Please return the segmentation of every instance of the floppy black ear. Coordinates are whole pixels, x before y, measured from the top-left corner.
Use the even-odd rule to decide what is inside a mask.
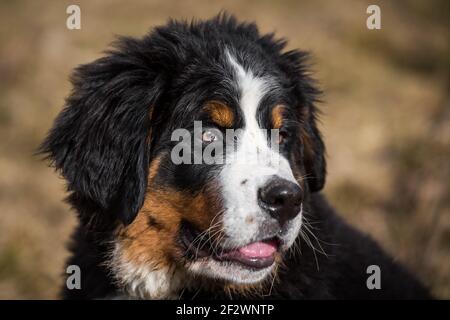
[[[150,149],[149,136],[151,125],[150,115],[152,106],[156,104],[163,87],[160,74],[152,67],[140,41],[123,37],[116,45],[114,51],[110,51],[107,56],[89,64],[83,65],[76,69],[72,77],[73,90],[66,102],[66,106],[58,116],[53,127],[41,147],[41,152],[45,154],[68,182],[67,188],[71,193],[69,199],[76,208],[82,206],[84,211],[94,211],[114,219],[118,218],[126,225],[133,220],[143,203],[146,191]],[[82,221],[90,221],[91,217],[82,217]]]
[[[325,149],[320,132],[317,127],[317,109],[315,105],[321,93],[314,80],[310,77],[308,67],[309,54],[306,52],[294,50],[281,54],[280,59],[280,63],[281,69],[289,76],[289,87],[291,87],[297,100],[293,102],[297,108],[297,114],[300,125],[301,147],[303,149],[302,160],[305,168],[308,185],[311,192],[316,192],[321,190],[325,184],[326,170]],[[285,45],[285,41],[281,40],[275,43],[277,50],[281,50]]]

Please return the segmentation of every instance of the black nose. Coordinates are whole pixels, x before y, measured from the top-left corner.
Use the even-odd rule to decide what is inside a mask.
[[[279,178],[273,178],[263,187],[258,190],[259,205],[274,218],[278,220],[281,226],[284,226],[286,222],[296,217],[300,212],[303,195],[301,188],[295,183]]]

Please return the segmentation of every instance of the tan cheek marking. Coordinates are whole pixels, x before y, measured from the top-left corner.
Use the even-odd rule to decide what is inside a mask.
[[[279,129],[282,127],[283,123],[283,113],[285,109],[285,106],[282,105],[278,105],[273,108],[271,113],[272,119],[272,125],[274,129]]]
[[[165,267],[172,265],[175,257],[179,256],[178,248],[175,242],[177,237],[180,223],[182,218],[191,221],[199,228],[204,231],[209,226],[214,215],[214,210],[218,210],[205,190],[194,197],[172,189],[162,189],[153,181],[160,167],[161,159],[155,159],[150,166],[148,178],[149,182],[148,192],[142,208],[133,222],[119,232],[119,240],[121,244],[123,257],[126,261],[141,265],[147,264],[156,268]],[[214,190],[214,188],[204,188],[208,190]]]
[[[216,193],[214,186],[207,185],[202,191],[195,195],[187,194],[177,191],[172,190],[168,192],[159,192],[157,196],[159,202],[168,204],[172,209],[176,211],[179,217],[179,221],[182,218],[194,224],[198,229],[203,230],[209,227],[214,216],[221,211],[219,200],[215,198]]]
[[[162,158],[158,157],[152,161],[150,165],[148,176],[148,182],[149,186],[151,185],[153,180],[157,173],[159,169],[161,161],[161,159]]]
[[[123,259],[134,264],[148,264],[156,268],[170,265],[170,254],[173,240],[172,238],[177,229],[177,212],[165,203],[158,201],[158,191],[151,191],[155,188],[152,183],[159,169],[161,160],[160,158],[156,158],[150,165],[148,177],[149,185],[149,191],[146,196],[143,206],[134,221],[128,226],[121,229],[119,233],[119,240],[121,244]],[[151,218],[164,228],[151,228],[148,223]]]
[[[234,116],[233,112],[230,107],[227,106],[220,102],[216,101],[210,101],[205,105],[204,110],[208,112],[213,122],[220,126],[224,128],[232,128],[234,121]]]

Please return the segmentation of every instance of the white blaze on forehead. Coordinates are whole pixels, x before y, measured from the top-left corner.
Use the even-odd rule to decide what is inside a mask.
[[[245,70],[228,51],[227,53],[228,60],[234,71],[236,84],[240,95],[239,103],[244,119],[244,127],[238,138],[237,149],[234,155],[227,154],[227,163],[223,168],[221,176],[226,211],[223,218],[224,230],[232,241],[231,245],[243,245],[253,240],[257,236],[262,224],[267,218],[266,214],[261,210],[258,204],[258,191],[271,177],[275,176],[297,183],[294,177],[288,161],[269,146],[268,133],[270,136],[270,130],[265,134],[258,122],[258,109],[263,98],[271,90],[276,88],[276,81],[270,77],[256,77],[251,70]]]
[[[251,70],[245,71],[244,69],[228,51],[227,53],[228,59],[236,74],[240,93],[240,105],[242,109],[246,123],[246,127],[252,126],[258,128],[256,113],[261,100],[270,88],[271,84],[270,78],[260,78],[254,76]]]
[[[252,163],[253,165],[259,160],[255,158],[257,155],[259,159],[265,161],[262,151],[269,151],[268,141],[266,136],[258,123],[258,108],[262,99],[269,90],[274,87],[274,81],[268,77],[263,78],[254,76],[251,70],[245,70],[228,51],[227,53],[228,59],[235,72],[237,84],[240,96],[239,105],[242,110],[245,126],[241,136],[239,137],[238,152],[239,157],[235,157],[238,162]],[[266,172],[268,175],[270,172]]]

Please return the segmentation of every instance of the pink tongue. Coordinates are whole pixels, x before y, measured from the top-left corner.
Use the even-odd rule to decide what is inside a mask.
[[[277,246],[275,242],[255,242],[239,249],[239,252],[243,255],[250,258],[262,258],[269,257],[273,255],[277,249]]]

